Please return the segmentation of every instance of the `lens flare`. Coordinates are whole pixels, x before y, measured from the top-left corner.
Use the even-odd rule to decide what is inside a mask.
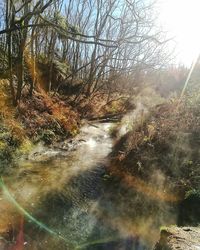
[[[22,207],[20,205],[14,198],[9,191],[4,183],[2,176],[0,179],[0,186],[2,189],[4,193],[8,199],[17,209],[20,213],[33,223],[40,227],[40,228],[44,230],[53,236],[55,236],[62,240],[68,245],[71,247],[71,244],[71,243],[67,241],[64,237],[51,229],[43,223],[39,221],[35,218]],[[74,249],[74,247],[72,248]]]
[[[20,227],[19,232],[16,239],[16,243],[12,246],[8,249],[10,250],[23,250],[24,248],[24,232],[23,228],[24,224],[24,219],[22,216],[20,223]]]
[[[166,202],[179,202],[181,199],[181,197],[177,197],[176,195],[162,191],[158,190],[156,186],[154,189],[150,183],[146,183],[146,182],[139,178],[119,170],[119,168],[115,167],[111,167],[110,170],[109,170],[112,175],[115,176],[119,177],[123,182],[123,183],[129,187],[133,188],[149,197],[150,197],[155,200],[158,200]]]

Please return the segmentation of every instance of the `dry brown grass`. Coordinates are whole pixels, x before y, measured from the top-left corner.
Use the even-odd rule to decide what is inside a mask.
[[[44,130],[51,130],[57,135],[69,136],[74,135],[78,132],[79,122],[80,120],[78,115],[69,105],[62,101],[57,97],[53,97],[49,96],[46,92],[41,89],[38,91],[34,91],[32,98],[28,95],[28,89],[25,88],[23,92],[21,101],[17,108],[13,107],[10,93],[9,92],[9,84],[8,80],[0,80],[0,116],[2,125],[8,128],[12,135],[20,140],[24,140],[28,135],[30,138],[35,137]]]
[[[17,118],[16,120],[16,108],[13,107],[12,102],[9,91],[9,84],[8,80],[0,80],[0,113],[1,123],[10,130],[14,137],[15,137],[21,140],[24,138],[25,138],[25,134],[24,129],[21,123]]]
[[[161,171],[166,180],[166,185],[170,188],[175,188],[175,191],[184,194],[186,191],[199,186],[197,177],[200,176],[199,147],[200,131],[200,101],[197,97],[196,92],[191,95],[186,95],[180,103],[178,99],[173,102],[159,105],[151,111],[150,116],[141,125],[127,134],[117,142],[113,156],[113,164],[124,171],[138,177],[147,182],[151,180],[152,174],[156,171]]]
[[[24,93],[22,100],[19,106],[19,116],[23,123],[29,135],[33,136],[40,132],[39,131],[48,129],[53,131],[56,135],[73,135],[78,132],[78,128],[79,118],[78,114],[74,112],[70,106],[56,97],[51,98],[48,94],[43,91],[37,92],[35,91],[31,99],[28,94]]]

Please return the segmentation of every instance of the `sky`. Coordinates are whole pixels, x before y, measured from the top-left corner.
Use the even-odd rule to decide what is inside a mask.
[[[200,52],[200,0],[158,0],[157,5],[158,3],[158,9],[159,19],[164,29],[168,31],[168,35],[174,38],[176,46],[176,56],[177,54],[176,63],[184,64],[189,67],[195,59],[199,56]]]

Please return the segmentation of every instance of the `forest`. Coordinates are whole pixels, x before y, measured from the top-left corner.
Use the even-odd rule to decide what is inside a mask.
[[[199,53],[191,66],[186,63],[178,63],[174,39],[159,22],[158,14],[159,10],[157,3],[150,0],[1,0],[0,5],[0,194],[0,250],[71,250],[75,249],[96,250],[149,250],[198,249],[200,245],[200,164],[199,160],[200,130],[200,58]]]

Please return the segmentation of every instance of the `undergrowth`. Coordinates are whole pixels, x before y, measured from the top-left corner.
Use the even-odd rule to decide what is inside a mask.
[[[20,104],[15,108],[12,104],[11,95],[9,91],[9,84],[8,80],[1,80],[0,83],[0,162],[2,172],[5,166],[12,162],[23,154],[27,154],[31,149],[34,143],[42,141],[46,144],[50,144],[54,142],[70,136],[75,136],[78,132],[80,119],[77,113],[73,111],[71,107],[57,97],[52,98],[43,91],[34,91],[32,98],[28,95],[28,91],[24,90]]]
[[[120,139],[115,148],[114,158],[122,165],[127,165],[127,170],[146,178],[151,174],[153,169],[158,169],[163,171],[168,176],[175,179],[179,185],[185,184],[187,188],[186,189],[194,187],[198,184],[197,178],[200,178],[199,159],[199,149],[198,145],[200,140],[200,101],[197,94],[187,94],[181,101],[177,100],[157,106],[144,121],[133,130]]]

